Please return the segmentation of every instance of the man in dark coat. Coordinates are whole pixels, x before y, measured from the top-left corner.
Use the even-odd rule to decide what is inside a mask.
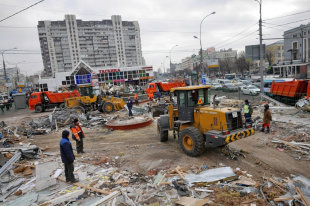
[[[129,113],[129,117],[133,116],[132,111],[133,103],[130,97],[129,96],[126,103],[128,108]]]
[[[62,133],[62,138],[60,142],[60,152],[62,161],[64,164],[65,172],[66,182],[70,182],[72,183],[77,182],[77,181],[74,176],[73,171],[74,171],[74,167],[73,163],[75,159],[75,155],[74,157],[72,146],[71,143],[68,138],[70,133],[69,131],[65,130]]]

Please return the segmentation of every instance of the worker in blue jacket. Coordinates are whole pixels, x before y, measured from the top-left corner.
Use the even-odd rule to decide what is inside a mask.
[[[62,162],[64,163],[65,172],[66,182],[70,182],[73,183],[77,182],[77,181],[74,176],[73,171],[74,173],[74,167],[73,163],[75,159],[71,143],[68,138],[70,133],[68,130],[64,130],[62,133],[62,138],[60,142],[60,150]]]
[[[132,110],[133,104],[133,103],[130,97],[128,97],[127,102],[126,102],[129,113],[129,117],[133,116]]]

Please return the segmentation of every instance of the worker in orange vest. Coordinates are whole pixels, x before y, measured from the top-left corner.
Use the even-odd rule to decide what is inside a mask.
[[[79,124],[78,119],[74,119],[73,125],[70,128],[72,132],[72,137],[76,142],[76,149],[78,154],[80,153],[84,153],[83,146],[83,138],[85,138],[84,132],[83,131],[80,125]]]
[[[139,102],[138,104],[138,95],[139,94],[135,93],[134,98],[136,104],[138,107]]]

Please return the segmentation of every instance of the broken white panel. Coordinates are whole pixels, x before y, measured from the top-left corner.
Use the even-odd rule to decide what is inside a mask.
[[[36,167],[36,190],[39,191],[49,187],[56,184],[56,179],[52,176],[57,168],[58,168],[58,163],[56,162],[45,162],[47,163],[39,164]]]
[[[66,194],[61,196],[57,197],[56,198],[43,203],[42,205],[46,205],[51,206],[60,204],[66,202],[75,200],[85,192],[85,189],[79,189],[81,190],[77,190]]]
[[[210,182],[219,181],[226,178],[235,176],[235,174],[232,168],[230,167],[220,167],[222,168],[218,168],[206,170],[198,174],[189,174],[185,175],[185,178],[191,186],[193,183],[197,183]]]
[[[53,177],[54,179],[55,177],[55,179],[59,177],[59,174],[60,176],[63,171],[63,169],[57,169],[54,174]]]

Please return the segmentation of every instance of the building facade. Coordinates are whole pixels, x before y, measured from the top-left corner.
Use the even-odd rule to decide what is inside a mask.
[[[266,46],[266,59],[268,62],[268,57],[271,62],[271,64],[270,66],[278,63],[283,61],[284,59],[284,42],[283,40],[272,43]]]
[[[114,85],[126,85],[130,84],[135,85],[143,85],[147,84],[149,80],[154,78],[154,75],[152,66],[143,66],[121,67],[92,67],[82,60],[69,72],[56,72],[54,77],[48,78],[40,78],[40,87],[42,91],[55,91],[62,87],[71,87],[77,85],[92,85],[99,88],[99,87],[107,84]]]
[[[283,61],[281,61],[275,66],[273,66],[273,74],[282,77],[289,77],[301,79],[310,78],[310,23],[288,30],[284,32],[284,57]]]
[[[140,32],[138,21],[122,21],[121,16],[117,15],[112,16],[110,20],[94,21],[84,21],[76,19],[75,15],[65,15],[65,20],[61,21],[39,21],[37,26],[38,30],[42,56],[44,67],[44,74],[47,76],[53,76],[58,72],[64,72],[71,71],[77,64],[81,60],[82,60],[92,67],[109,67],[142,66],[144,61],[142,55]]]

